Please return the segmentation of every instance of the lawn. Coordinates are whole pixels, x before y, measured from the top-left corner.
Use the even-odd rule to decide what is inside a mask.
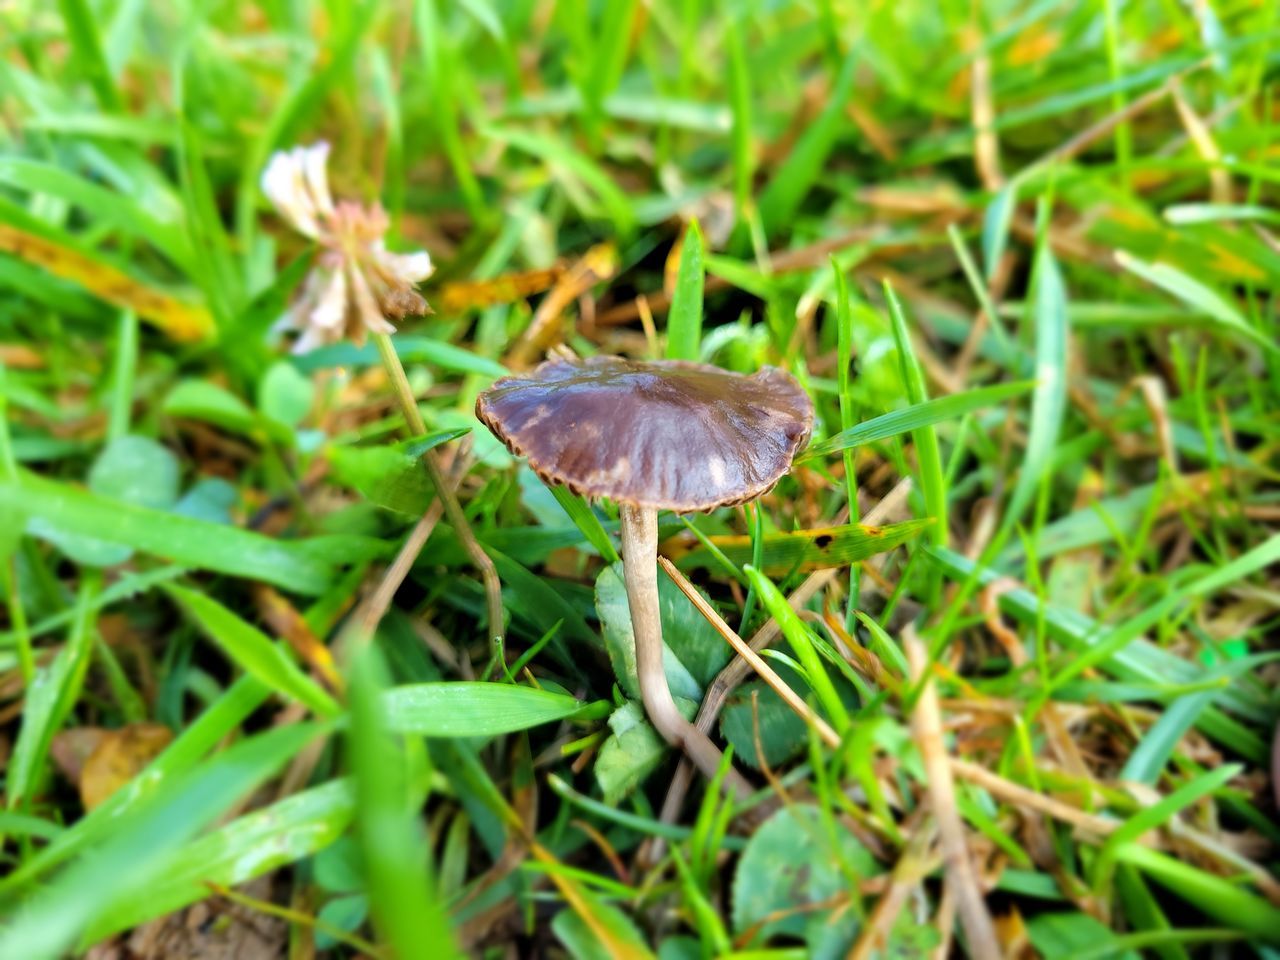
[[[0,18],[0,958],[651,958],[1280,958],[1280,220],[1274,88],[1280,20],[1273,1],[870,3],[847,0],[223,0],[10,0]]]

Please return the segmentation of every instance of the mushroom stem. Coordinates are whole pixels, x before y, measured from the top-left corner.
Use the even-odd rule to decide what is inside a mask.
[[[668,687],[663,661],[663,647],[657,578],[657,511],[652,508],[620,505],[624,576],[635,643],[638,680],[646,712],[657,731],[674,747],[682,750],[709,779],[716,776],[724,755],[708,737],[680,714]],[[751,786],[742,775],[730,766],[724,780],[725,787],[741,798],[753,792]]]

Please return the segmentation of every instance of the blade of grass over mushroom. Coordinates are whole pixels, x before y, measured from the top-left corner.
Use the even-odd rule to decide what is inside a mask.
[[[926,424],[912,431],[920,473],[920,486],[927,508],[935,523],[932,533],[933,542],[938,545],[946,545],[948,537],[947,501],[944,475],[937,438],[931,424]],[[885,280],[883,287],[898,355],[900,372],[907,397],[913,406],[925,403],[928,399],[922,370],[914,348],[903,309],[889,282]]]
[[[576,717],[587,719],[599,715],[598,706],[608,707],[603,701],[598,705],[588,704],[567,695],[547,690],[501,683],[471,681],[451,681],[396,686],[381,694],[386,726],[393,732],[431,737],[488,737],[527,729],[543,724]]]
[[[1251,325],[1238,310],[1217,292],[1186,273],[1167,263],[1148,263],[1122,250],[1116,252],[1115,259],[1120,266],[1156,287],[1160,288],[1200,314],[1224,332],[1239,336],[1272,353],[1280,354],[1280,346]]]
[[[377,646],[364,646],[354,666],[351,687],[351,722],[348,738],[349,755],[355,781],[356,833],[368,876],[370,901],[375,921],[399,957],[461,957],[444,908],[435,891],[432,852],[415,809],[423,803],[418,785],[426,781],[428,759],[420,741],[397,742],[385,716],[385,669]]]
[[[674,294],[668,316],[668,333],[666,355],[668,359],[693,361],[699,358],[702,322],[704,274],[702,234],[697,221],[693,219],[684,233]]]
[[[268,582],[302,594],[322,593],[337,575],[339,566],[384,554],[386,546],[370,538],[350,535],[330,535],[295,541],[279,540],[236,528],[123,503],[44,478],[24,473],[17,483],[0,483],[0,506],[31,518],[38,518],[61,530],[73,530],[79,535],[118,544],[169,559],[182,565]]]
[[[595,512],[581,496],[573,493],[566,487],[557,484],[550,487],[551,493],[581,533],[607,564],[617,562],[619,558],[616,548]]]
[[[116,903],[163,883],[163,872],[171,852],[284,766],[318,732],[315,726],[296,724],[267,731],[240,742],[185,775],[114,822],[104,841],[38,891],[0,934],[0,955],[43,960],[62,956],[81,938],[83,931],[110,916]]]
[[[266,635],[208,596],[173,584],[165,584],[161,588],[173,598],[211,640],[218,645],[229,658],[248,673],[285,698],[298,701],[321,718],[333,718],[341,713],[341,708],[331,695],[301,670],[281,643],[270,640]]]
[[[956,418],[994,405],[1004,400],[1027,393],[1035,387],[1035,380],[1003,383],[927,400],[862,422],[809,447],[802,455],[803,460],[813,459],[904,434]]]
[[[1035,386],[1033,391],[1028,439],[1018,477],[1005,509],[1001,525],[1001,537],[1007,537],[1018,523],[1042,482],[1047,482],[1047,476],[1065,415],[1067,402],[1066,357],[1068,330],[1065,289],[1060,270],[1046,237],[1042,237],[1035,255],[1032,280],[1034,310],[1026,317],[1035,334]]]
[[[813,570],[847,565],[887,551],[914,538],[935,523],[930,517],[879,527],[854,524],[827,528],[817,528],[767,535],[761,540],[760,569],[772,573]],[[753,561],[753,545],[751,536],[716,536],[706,538],[730,563],[740,567]],[[685,552],[671,550],[667,553],[681,570],[700,568],[720,568],[720,562],[707,547],[700,545]]]

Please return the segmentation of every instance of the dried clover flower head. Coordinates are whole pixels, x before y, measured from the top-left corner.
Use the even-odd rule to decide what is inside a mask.
[[[390,334],[395,330],[387,318],[426,313],[429,305],[413,288],[432,274],[433,266],[426,251],[398,255],[386,249],[384,236],[390,223],[379,203],[368,207],[351,201],[333,201],[325,172],[330,146],[322,142],[275,153],[262,174],[261,189],[282,217],[321,248],[315,264],[281,326],[301,332],[292,349],[299,353],[348,338],[360,346],[369,332]]]

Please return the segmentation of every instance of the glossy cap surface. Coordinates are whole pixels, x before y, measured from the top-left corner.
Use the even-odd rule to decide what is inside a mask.
[[[794,378],[782,370],[767,367],[747,377],[702,364],[679,361],[640,362],[617,357],[595,357],[582,360],[552,359],[527,374],[500,379],[477,398],[476,415],[513,453],[527,458],[532,469],[547,483],[561,483],[583,496],[679,512],[696,512],[749,501],[769,490],[788,470],[795,455],[809,437],[813,418],[812,402]]]

